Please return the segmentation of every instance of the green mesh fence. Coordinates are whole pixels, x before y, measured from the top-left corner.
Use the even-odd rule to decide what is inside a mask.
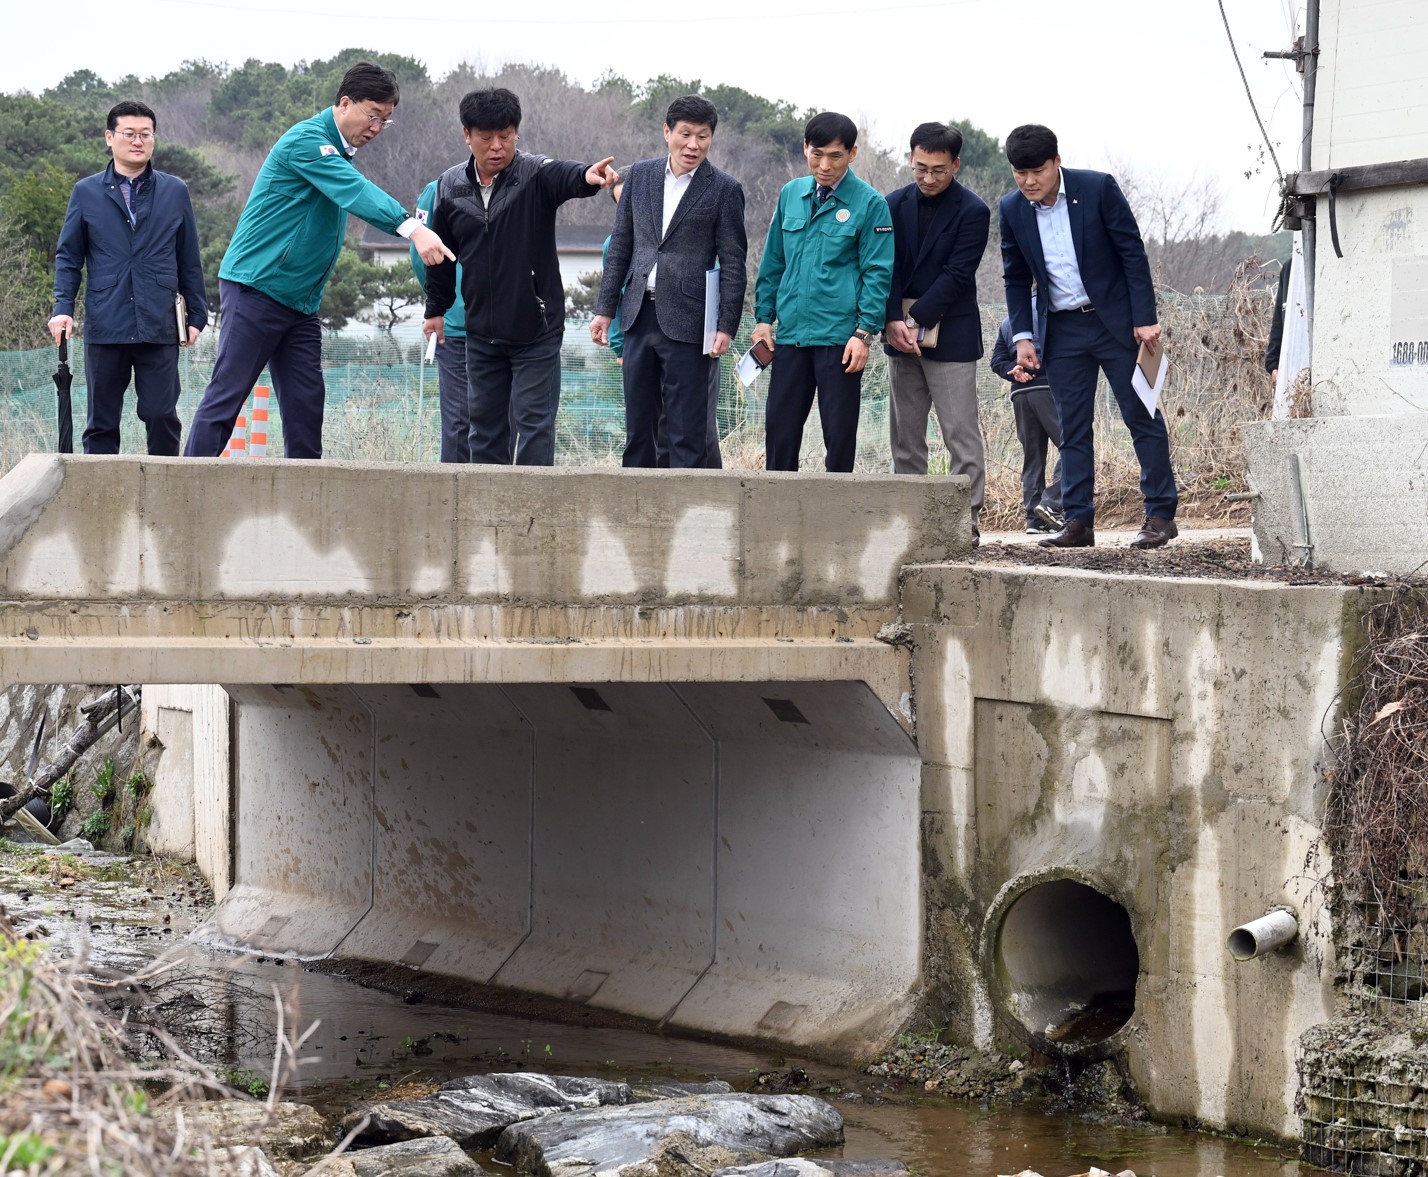
[[[334,459],[411,462],[437,461],[439,449],[439,419],[436,368],[420,362],[422,347],[414,327],[402,326],[395,332],[362,337],[332,334],[324,340],[323,358],[327,395],[323,453]],[[591,343],[586,322],[569,321],[562,350],[562,392],[557,424],[557,465],[618,464],[625,438],[621,372],[610,351]],[[31,452],[52,452],[56,447],[55,349],[0,354],[0,473]],[[719,418],[724,463],[733,468],[762,468],[767,373],[746,391],[735,377],[731,358],[723,360]],[[886,365],[880,346],[875,346],[865,375],[856,469],[868,472],[890,471]],[[1172,341],[1245,336],[1226,298],[1162,297],[1162,316]],[[984,361],[979,367],[978,384],[989,465],[1021,469],[1007,383],[994,375]],[[1177,370],[1174,389],[1183,406],[1196,400],[1213,401],[1223,377],[1223,362],[1205,346],[1174,348]],[[208,331],[195,348],[180,352],[180,416],[186,425],[211,374],[217,337]],[[87,407],[82,345],[71,348],[76,450],[80,450]],[[806,429],[802,466],[813,471],[822,467],[823,447],[816,406]],[[122,452],[145,452],[144,428],[134,413],[131,393],[123,426]],[[275,398],[270,406],[269,457],[282,455],[282,413]],[[929,421],[930,467],[933,473],[945,471],[947,462],[933,416]],[[991,305],[982,311],[988,355],[1004,310]],[[1101,443],[1129,450],[1129,437],[1117,421]],[[745,320],[734,345],[738,354],[747,348],[752,323]],[[1103,420],[1114,422],[1117,416],[1103,387]],[[1172,417],[1172,430],[1184,431],[1184,408]]]

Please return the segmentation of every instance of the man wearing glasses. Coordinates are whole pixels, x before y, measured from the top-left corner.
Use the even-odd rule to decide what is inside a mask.
[[[325,389],[321,369],[321,325],[317,314],[327,279],[341,251],[349,212],[387,232],[408,238],[428,265],[453,257],[437,235],[408,214],[401,204],[357,172],[351,157],[389,125],[400,95],[396,75],[379,65],[360,61],[344,74],[333,106],[289,129],[276,143],[263,164],[220,268],[221,328],[213,376],[195,412],[184,453],[188,456],[219,456],[250,390],[264,367],[268,368],[282,420],[286,456],[293,458],[321,458]]]
[[[894,191],[888,198],[894,226],[895,260],[885,328],[890,387],[889,422],[894,473],[926,475],[928,468],[927,421],[934,405],[948,457],[948,474],[969,476],[973,544],[979,540],[978,521],[984,499],[985,455],[978,415],[976,369],[983,352],[980,311],[977,303],[976,272],[988,242],[990,214],[985,202],[957,182],[963,136],[956,128],[933,122],[919,125],[910,136],[910,154],[914,183]]]
[[[85,332],[85,366],[88,389],[88,418],[82,439],[85,454],[118,454],[124,394],[133,375],[138,415],[145,425],[150,455],[177,456],[180,443],[178,346],[193,344],[208,321],[196,223],[187,187],[180,178],[154,170],[151,161],[155,145],[156,116],[151,108],[137,101],[124,101],[109,111],[105,138],[114,158],[103,172],[80,180],[73,188],[57,249],[54,312],[48,326],[57,343],[75,332],[74,310],[83,268],[88,267]],[[180,313],[178,295],[187,303]],[[178,315],[183,314],[182,338]]]

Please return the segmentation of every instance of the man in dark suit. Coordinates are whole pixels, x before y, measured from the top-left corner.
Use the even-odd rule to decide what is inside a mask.
[[[926,475],[928,469],[927,418],[934,405],[949,459],[949,473],[969,476],[974,544],[985,488],[985,455],[978,415],[976,366],[984,351],[976,293],[976,272],[988,241],[990,213],[983,200],[956,182],[963,136],[959,130],[935,122],[920,124],[911,134],[909,155],[915,181],[888,196],[894,229],[895,259],[885,327],[890,388],[889,421],[894,473]],[[937,332],[935,345],[928,345],[924,337],[929,329]]]
[[[80,180],[73,188],[57,249],[53,315],[48,326],[56,342],[73,334],[75,304],[84,268],[88,270],[85,329],[88,417],[82,440],[85,454],[118,454],[124,395],[133,374],[138,415],[145,424],[150,455],[177,456],[180,444],[178,347],[194,344],[208,319],[196,221],[187,187],[180,178],[154,170],[151,160],[155,148],[156,116],[144,103],[125,100],[109,111],[105,138],[114,158],[103,172]],[[184,323],[180,331],[177,295],[185,299]]]
[[[663,135],[670,151],[666,157],[642,161],[628,169],[605,264],[591,335],[597,343],[606,344],[612,319],[617,312],[625,332],[622,369],[626,404],[627,440],[622,464],[627,467],[653,467],[657,464],[656,429],[663,411],[671,468],[696,468],[706,465],[711,365],[728,350],[743,308],[746,248],[743,186],[706,159],[717,123],[715,106],[700,96],[676,98],[667,111]],[[706,273],[718,263],[717,331],[710,347],[705,340]]]
[[[1146,518],[1132,545],[1141,548],[1161,547],[1178,534],[1174,519],[1178,500],[1163,415],[1147,413],[1131,382],[1138,345],[1160,339],[1150,267],[1135,219],[1115,179],[1106,173],[1061,168],[1056,136],[1043,125],[1024,125],[1008,134],[1005,149],[1018,189],[1000,200],[1001,244],[1006,294],[1019,366],[1028,373],[1042,367],[1032,335],[1044,340],[1045,361],[1060,421],[1065,527],[1039,542],[1048,547],[1094,546],[1094,458],[1092,429],[1097,371],[1104,371],[1132,437],[1140,468]],[[1034,320],[1031,290],[1034,278],[1039,294]]]

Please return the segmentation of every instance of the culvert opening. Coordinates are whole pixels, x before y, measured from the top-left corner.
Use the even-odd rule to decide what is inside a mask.
[[[1085,883],[1067,878],[1034,885],[1014,898],[1003,915],[997,937],[995,961],[1004,1009],[1036,1043],[1067,1053],[1082,1053],[1112,1038],[1134,1014],[1139,955],[1127,911],[1120,903]]]

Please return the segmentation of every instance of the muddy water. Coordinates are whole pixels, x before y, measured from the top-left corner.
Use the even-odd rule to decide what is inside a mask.
[[[185,934],[206,915],[206,896],[192,878],[169,873],[142,881],[84,878],[62,888],[53,875],[34,873],[34,860],[0,853],[0,902],[17,925],[40,932],[65,955],[86,953],[96,966],[134,972],[160,958],[175,966],[132,993],[133,1014],[179,1031],[201,1057],[219,1066],[266,1076],[271,1066],[276,1023],[275,990],[296,1025],[317,1027],[303,1044],[294,1095],[331,1113],[359,1099],[412,1092],[418,1084],[481,1071],[518,1069],[624,1077],[721,1078],[746,1091],[802,1065],[812,1082],[804,1089],[831,1099],[845,1118],[848,1159],[900,1158],[920,1174],[980,1177],[1032,1169],[1057,1177],[1098,1165],[1113,1172],[1128,1168],[1145,1177],[1287,1177],[1309,1173],[1281,1150],[1154,1126],[1105,1125],[1025,1106],[992,1111],[800,1060],[633,1029],[575,1025],[416,1000],[419,992],[385,993],[290,962],[230,955],[186,942]]]

